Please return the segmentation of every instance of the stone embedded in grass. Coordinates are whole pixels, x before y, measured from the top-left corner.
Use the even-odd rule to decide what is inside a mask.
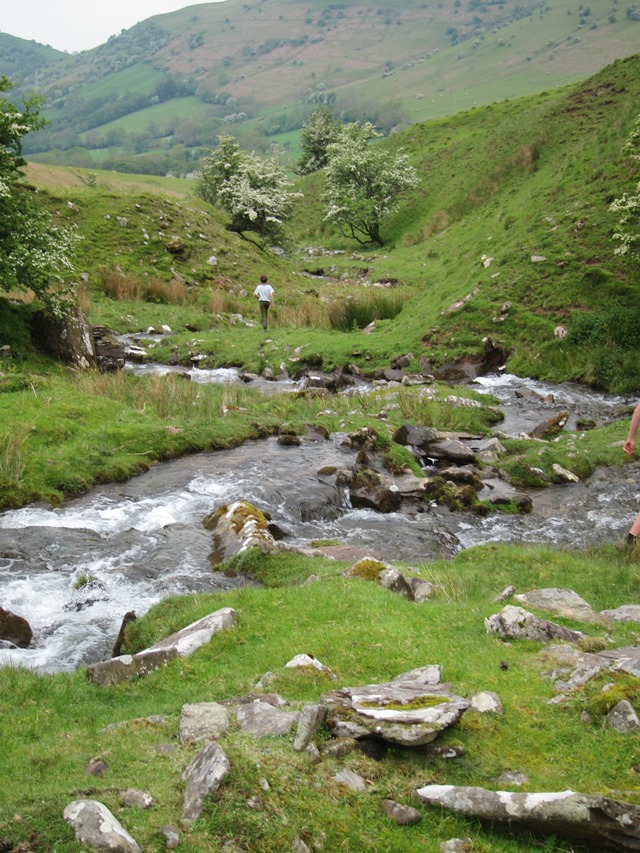
[[[567,790],[559,792],[529,793],[517,793],[487,790],[482,788],[450,785],[429,785],[415,791],[418,798],[425,806],[448,809],[467,818],[506,824],[510,832],[519,831],[531,831],[577,840],[588,846],[616,850],[640,850],[640,806],[596,795],[586,795]]]
[[[201,815],[206,797],[218,789],[229,772],[230,767],[228,759],[220,746],[214,743],[208,743],[184,771],[182,778],[186,782],[183,806],[183,820],[190,824],[195,822]]]
[[[601,618],[585,600],[572,590],[557,588],[543,588],[516,595],[515,599],[521,604],[555,613],[560,616],[586,622],[602,622]]]
[[[140,853],[140,848],[138,844],[104,805],[97,801],[84,799],[71,802],[64,810],[63,817],[75,833],[76,838],[81,844],[85,844],[99,851],[120,851],[120,853]]]
[[[505,638],[512,639],[516,638],[547,642],[556,639],[565,640],[569,642],[575,642],[584,636],[581,632],[566,628],[538,617],[530,613],[523,608],[507,605],[498,613],[486,618],[484,622],[487,633],[494,633]]]
[[[627,735],[632,734],[637,734],[640,730],[640,720],[629,700],[622,700],[605,716],[605,725],[621,734]]]

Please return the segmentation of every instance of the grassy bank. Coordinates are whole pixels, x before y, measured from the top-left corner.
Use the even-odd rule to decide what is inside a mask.
[[[312,653],[335,672],[340,686],[386,680],[412,668],[438,662],[455,691],[465,696],[488,689],[499,694],[506,711],[499,716],[469,713],[441,741],[463,747],[466,753],[454,762],[430,757],[419,750],[392,749],[379,762],[357,751],[313,765],[292,750],[293,736],[255,740],[232,729],[222,742],[232,769],[219,794],[192,828],[182,827],[181,849],[194,853],[231,844],[231,849],[266,853],[290,849],[298,837],[327,851],[360,850],[375,853],[422,850],[437,853],[441,841],[453,837],[472,838],[474,851],[510,853],[539,850],[580,851],[582,847],[554,838],[518,836],[426,809],[419,825],[398,828],[380,812],[385,796],[413,805],[412,790],[427,783],[480,785],[495,789],[504,770],[519,770],[529,777],[523,791],[564,790],[598,793],[640,803],[635,740],[603,728],[603,715],[621,690],[640,711],[638,684],[610,674],[562,705],[549,705],[553,692],[537,642],[503,642],[485,633],[482,619],[499,609],[491,600],[509,582],[522,591],[542,586],[572,587],[598,610],[638,599],[640,580],[637,561],[612,549],[577,555],[547,549],[492,545],[467,551],[452,562],[425,563],[413,570],[437,585],[433,600],[420,606],[362,580],[339,577],[345,564],[320,558],[250,554],[240,564],[269,587],[167,600],[129,628],[129,651],[135,651],[221,606],[237,608],[240,626],[219,636],[192,656],[134,683],[102,690],[89,683],[82,672],[44,677],[11,668],[0,669],[3,709],[0,719],[6,786],[0,811],[0,833],[38,853],[53,850],[72,852],[82,849],[61,817],[67,802],[84,796],[104,801],[145,850],[163,850],[160,826],[180,821],[182,797],[180,775],[198,749],[181,745],[176,737],[182,704],[220,700],[246,694],[268,669],[275,677],[269,688],[293,702],[312,702],[335,685],[319,673],[285,669],[283,664],[300,651]],[[556,619],[609,646],[634,642],[636,631],[620,623],[610,630]],[[151,793],[156,804],[149,811],[120,807],[120,792],[133,785]],[[366,793],[355,794],[341,787],[332,776],[346,766],[368,779]],[[103,777],[88,777],[85,768],[92,758],[102,758],[109,767]],[[252,810],[246,802],[254,794],[262,797],[262,810]],[[157,725],[139,720],[158,713],[165,719]],[[304,587],[298,585],[313,573],[321,581]],[[600,693],[605,682],[617,682],[616,690]]]

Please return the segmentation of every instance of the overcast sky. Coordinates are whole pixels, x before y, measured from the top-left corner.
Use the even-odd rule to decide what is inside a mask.
[[[174,11],[192,5],[198,5],[197,1],[183,0],[10,0],[3,0],[0,15],[0,31],[22,38],[50,45],[56,49],[72,52],[93,48],[103,43],[112,35],[154,15]]]

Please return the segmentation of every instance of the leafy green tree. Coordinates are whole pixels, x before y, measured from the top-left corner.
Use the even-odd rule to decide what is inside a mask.
[[[304,123],[300,135],[300,141],[302,149],[302,153],[297,165],[297,172],[301,175],[308,174],[318,170],[324,168],[327,162],[327,151],[329,146],[338,140],[342,127],[342,123],[334,117],[333,110],[329,107],[322,107],[312,113]]]
[[[640,262],[640,182],[638,182],[634,193],[626,193],[620,198],[614,200],[610,206],[610,210],[619,215],[617,230],[613,233],[613,239],[620,243],[614,250],[616,254]],[[640,114],[635,121],[634,128],[622,151],[640,166]]]
[[[64,275],[72,270],[70,258],[77,236],[70,231],[53,226],[49,215],[31,189],[26,186],[21,168],[27,164],[22,156],[22,139],[28,133],[42,126],[44,122],[38,112],[39,100],[35,98],[26,99],[22,112],[3,94],[10,91],[11,83],[6,77],[0,77],[0,291],[31,290],[51,313],[62,316],[75,304],[74,285],[64,281]]]
[[[251,231],[270,238],[280,237],[283,224],[291,213],[295,201],[301,194],[288,191],[291,184],[276,157],[266,159],[241,150],[233,136],[219,135],[218,146],[203,162],[196,188],[197,194],[206,201],[227,211],[231,217],[230,230],[240,233]]]
[[[373,242],[383,245],[380,229],[382,221],[398,208],[398,198],[400,194],[418,184],[417,172],[410,164],[408,157],[371,143],[375,139],[381,136],[369,122],[364,124],[352,123],[344,126],[337,141],[328,146],[328,162],[325,170],[326,182],[324,197],[327,206],[324,219],[330,222],[344,235],[352,238],[363,244]]]

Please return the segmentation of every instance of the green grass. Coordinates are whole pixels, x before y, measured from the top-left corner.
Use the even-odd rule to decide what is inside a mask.
[[[408,829],[395,826],[382,815],[380,801],[387,796],[412,805],[414,789],[428,783],[481,785],[495,790],[500,773],[518,768],[529,776],[523,791],[572,790],[610,795],[623,790],[627,801],[640,802],[640,793],[632,768],[636,760],[634,741],[601,727],[606,704],[594,702],[592,687],[562,706],[547,704],[554,692],[542,673],[548,666],[538,655],[540,644],[524,641],[505,643],[484,633],[483,618],[499,609],[490,600],[510,581],[520,590],[543,586],[572,587],[597,608],[612,607],[637,598],[640,582],[637,562],[610,549],[577,555],[547,549],[492,545],[465,552],[452,562],[436,562],[418,567],[423,577],[437,584],[435,598],[423,605],[414,605],[368,581],[337,576],[346,564],[295,555],[248,555],[243,563],[273,587],[167,600],[128,628],[128,650],[135,651],[221,606],[233,606],[239,614],[239,627],[219,635],[192,656],[129,685],[99,689],[81,673],[42,677],[7,667],[0,671],[4,710],[0,718],[5,770],[10,780],[0,810],[0,828],[15,843],[28,840],[33,853],[55,849],[72,853],[81,849],[61,818],[66,803],[81,796],[98,799],[114,812],[144,850],[162,850],[161,825],[179,822],[182,802],[181,772],[197,753],[195,748],[178,745],[176,733],[182,704],[220,700],[248,693],[267,669],[275,675],[269,688],[296,703],[313,702],[336,685],[356,685],[386,680],[412,668],[438,662],[455,691],[465,696],[491,689],[502,698],[505,714],[482,717],[470,712],[442,740],[465,748],[464,757],[448,762],[427,757],[419,750],[392,749],[379,763],[357,752],[315,765],[292,751],[293,736],[257,741],[232,729],[221,743],[232,765],[219,799],[208,803],[202,817],[192,828],[182,827],[181,849],[204,852],[233,838],[240,848],[268,853],[291,848],[295,838],[324,839],[324,848],[389,853],[419,849],[435,853],[448,837],[472,837],[475,850],[508,853],[539,850],[580,851],[579,845],[494,830],[433,810],[424,810],[421,823]],[[336,684],[319,673],[284,669],[284,663],[301,651],[312,653],[337,675]],[[149,812],[121,808],[119,792],[132,785],[150,792],[156,803]],[[369,780],[366,793],[355,795],[337,786],[332,775],[347,766]],[[84,767],[96,756],[109,765],[104,777],[87,777]],[[618,624],[611,634],[616,645],[632,641],[633,630]],[[265,807],[257,813],[246,806],[249,796],[260,795]],[[638,693],[621,685],[621,689],[640,710]],[[144,723],[144,717],[162,713],[164,724]],[[298,585],[312,573],[322,580],[303,588]],[[591,712],[591,722],[580,719],[585,707]],[[597,637],[602,630],[591,626],[587,632]],[[266,793],[259,784],[264,777],[270,784]]]

